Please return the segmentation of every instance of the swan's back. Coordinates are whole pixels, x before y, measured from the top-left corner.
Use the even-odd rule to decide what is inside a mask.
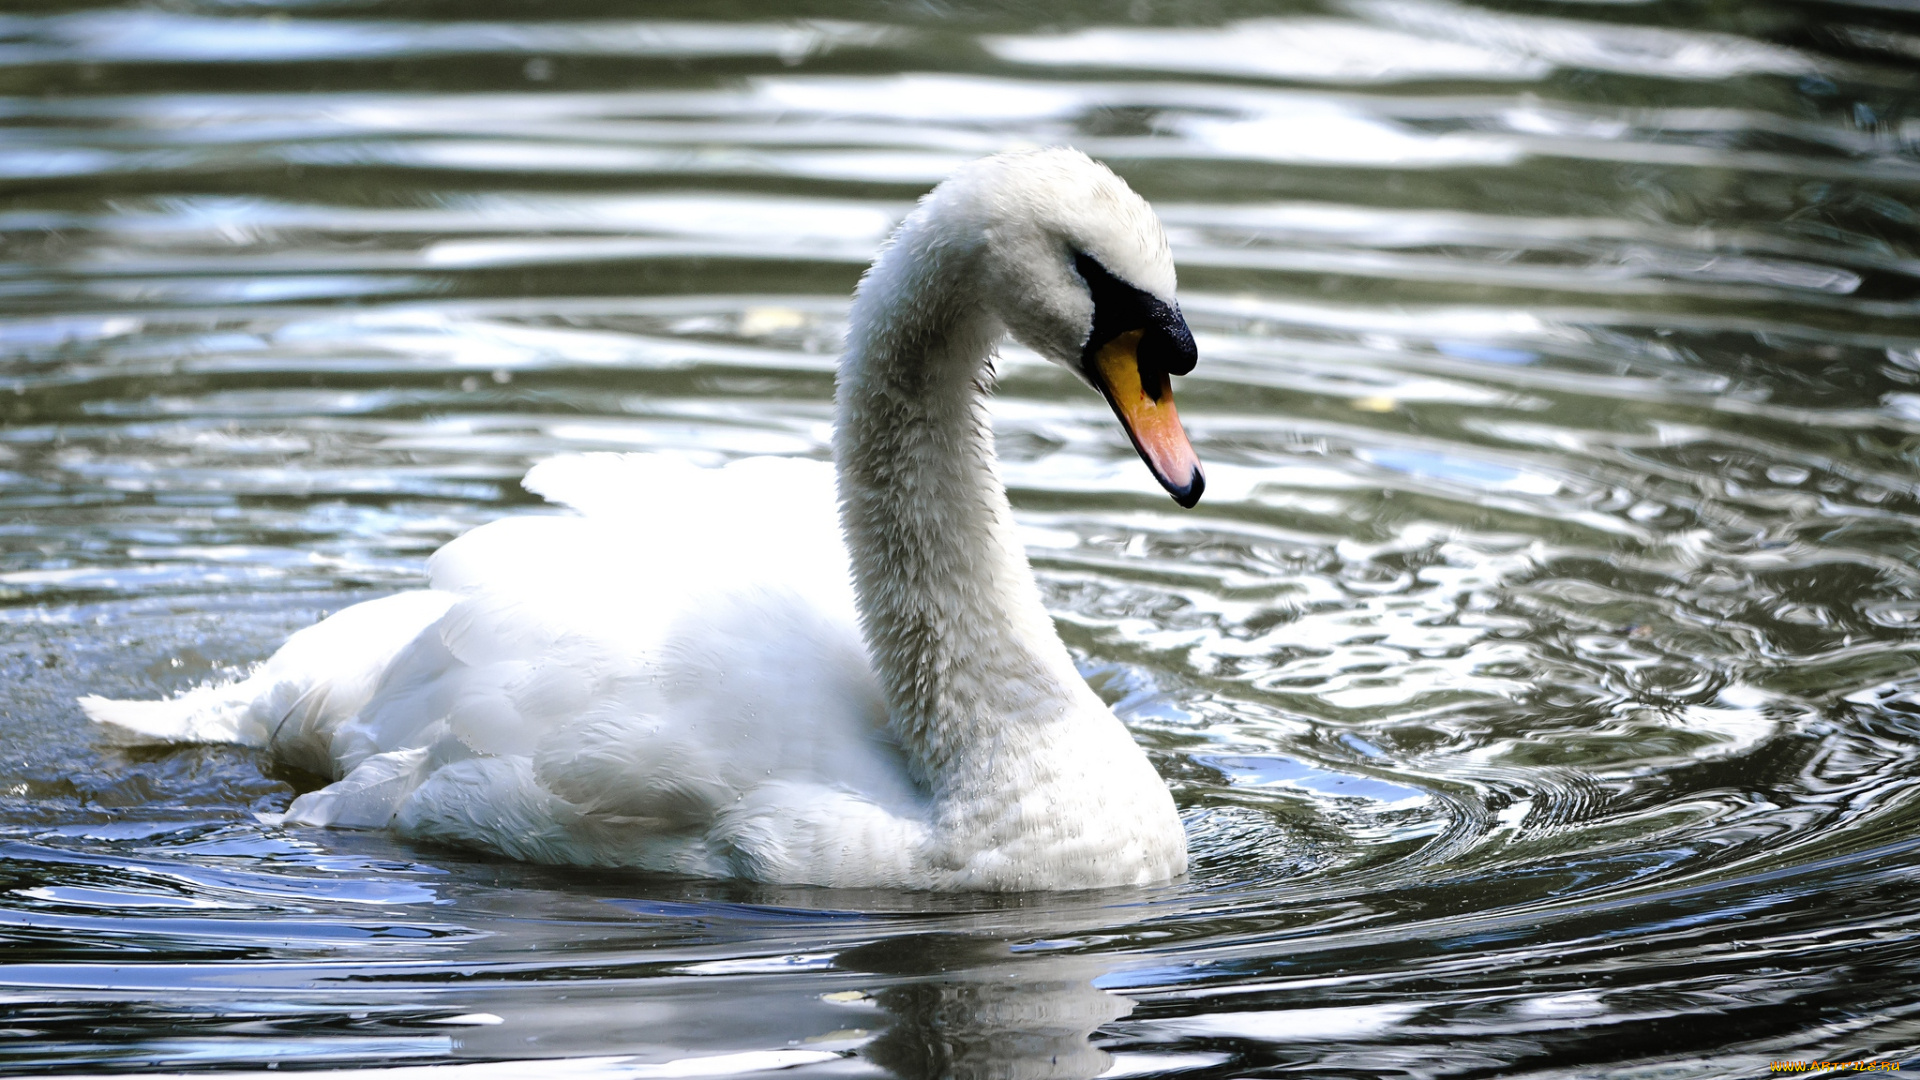
[[[921,794],[908,779],[861,642],[834,510],[832,467],[820,462],[758,458],[711,470],[648,455],[591,454],[545,461],[527,476],[528,488],[577,512],[509,518],[478,528],[442,548],[430,561],[431,590],[361,604],[299,634],[247,683],[220,689],[241,714],[222,731],[209,729],[203,700],[196,728],[170,733],[178,738],[227,738],[262,745],[337,782],[296,799],[285,817],[291,822],[398,830],[535,861],[632,866],[718,876],[780,877],[807,844],[833,846],[844,837],[784,835],[781,819],[818,821],[818,801],[845,801],[831,813],[855,830],[905,830],[884,839],[909,859],[924,815]],[[123,705],[156,710],[180,704],[89,701],[95,717],[123,723]],[[883,861],[856,876],[906,872]],[[164,725],[152,719],[145,733],[168,738]]]

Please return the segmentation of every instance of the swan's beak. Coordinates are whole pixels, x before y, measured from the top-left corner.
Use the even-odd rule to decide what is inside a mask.
[[[1144,331],[1133,329],[1114,338],[1098,350],[1089,373],[1094,383],[1110,403],[1144,462],[1177,503],[1188,509],[1198,504],[1206,483],[1201,465],[1184,431],[1175,408],[1168,374],[1156,369],[1143,369],[1137,353]]]

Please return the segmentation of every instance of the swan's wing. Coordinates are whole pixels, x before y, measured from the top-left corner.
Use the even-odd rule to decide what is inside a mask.
[[[662,868],[716,872],[701,861],[754,849],[754,865],[781,865],[783,846],[750,839],[768,829],[766,815],[743,818],[737,809],[770,782],[840,793],[787,807],[787,817],[858,804],[882,820],[915,818],[919,798],[886,729],[884,707],[858,632],[829,466],[816,462],[753,458],[714,470],[649,456],[600,454],[546,461],[529,476],[528,486],[582,513],[510,518],[474,530],[443,548],[430,564],[434,587],[460,599],[390,670],[379,694],[335,739],[340,773],[370,767],[365,789],[382,797],[413,762],[392,756],[432,744],[436,764],[392,810],[401,830],[551,861],[619,861]],[[529,832],[527,814],[551,814],[554,820]],[[319,799],[295,811],[323,816]]]
[[[271,746],[279,756],[337,779],[290,806],[286,821],[382,828],[543,861],[617,863],[686,872],[861,882],[908,880],[902,867],[869,862],[873,850],[911,861],[926,833],[920,799],[886,730],[884,708],[857,629],[846,559],[835,516],[832,469],[822,463],[760,459],[709,470],[649,456],[591,455],[542,463],[527,483],[581,514],[514,517],[483,526],[448,544],[430,562],[434,589],[361,604],[297,634],[248,681],[170,703],[89,703],[90,713],[166,738],[219,738]]]
[[[833,469],[829,463],[801,459],[749,458],[718,468],[703,468],[660,455],[596,453],[550,459],[535,466],[524,481],[528,489],[580,512],[581,517],[516,517],[482,526],[449,543],[432,557],[429,567],[434,589],[535,605],[547,596],[603,597],[596,609],[607,612],[616,598],[625,613],[656,612],[668,621],[702,598],[771,589],[796,592],[826,610],[852,615],[850,574],[838,521]],[[594,611],[579,611],[562,626],[594,625]]]
[[[785,520],[821,539],[838,541],[835,476],[831,463],[799,458],[756,457],[737,460],[719,468],[705,468],[676,457],[651,454],[588,453],[551,458],[535,464],[523,480],[523,487],[553,503],[572,508],[589,517],[636,521],[709,535]]]
[[[805,642],[825,640],[864,669],[845,550],[839,534],[830,465],[805,460],[747,459],[713,470],[654,455],[587,454],[544,461],[529,474],[527,486],[582,510],[581,516],[521,516],[481,526],[445,546],[430,561],[433,586],[464,598],[441,623],[441,641],[468,668],[494,668],[517,687],[510,710],[539,730],[585,711],[596,688],[579,685],[584,675],[598,688],[621,681],[658,687],[695,681],[681,667],[723,671],[736,684],[757,678],[777,683],[782,672],[819,659],[805,655]],[[495,753],[527,752],[526,746],[473,732],[478,746]],[[632,710],[657,712],[661,703],[632,700]],[[478,691],[469,694],[475,716],[485,711]]]

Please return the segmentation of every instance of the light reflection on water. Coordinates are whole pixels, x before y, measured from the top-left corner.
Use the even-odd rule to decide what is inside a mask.
[[[1894,1058],[1920,1042],[1914,881],[1919,721],[1920,173],[1916,19],[1891,4],[1598,5],[1357,0],[1319,5],[907,10],[863,3],[631,13],[578,1],[531,21],[504,7],[213,2],[119,7],[41,0],[0,19],[0,462],[0,971],[4,1072],[357,1067],[414,1076],[588,1077],[793,1074],[878,1076],[1755,1075],[1770,1061]],[[81,721],[74,695],[150,696],[243,671],[289,632],[351,602],[419,583],[435,546],[503,512],[541,512],[516,480],[539,457],[577,450],[665,450],[711,463],[746,454],[824,455],[847,292],[895,220],[953,165],[1002,148],[1063,141],[1107,159],[1156,204],[1170,231],[1202,360],[1180,402],[1210,475],[1207,501],[1183,514],[1157,493],[1097,399],[1031,354],[1009,350],[994,417],[1023,532],[1064,637],[1176,789],[1196,856],[1187,883],[1093,896],[947,897],[752,887],[520,866],[353,833],[265,828],[253,819],[315,783],[242,749],[122,747]]]

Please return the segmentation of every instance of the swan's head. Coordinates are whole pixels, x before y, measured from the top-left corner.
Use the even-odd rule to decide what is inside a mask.
[[[1012,335],[1044,357],[1075,372],[1108,400],[1141,456],[1158,480],[1183,507],[1195,506],[1204,489],[1204,474],[1175,411],[1169,376],[1190,373],[1198,355],[1175,298],[1175,272],[1164,230],[1147,203],[1106,167],[1073,150],[1059,148],[1002,155],[976,163],[956,178],[957,186],[971,196],[984,236],[985,299]]]

